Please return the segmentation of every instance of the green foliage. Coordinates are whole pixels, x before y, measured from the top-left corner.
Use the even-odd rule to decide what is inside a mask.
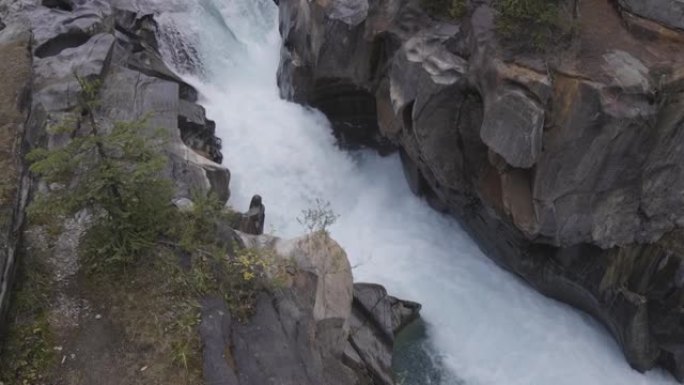
[[[26,157],[31,164],[30,170],[54,188],[49,193],[38,195],[28,209],[29,217],[38,222],[52,222],[65,215],[70,215],[85,209],[94,215],[94,222],[84,240],[83,255],[89,267],[97,269],[113,264],[119,265],[131,262],[155,244],[158,236],[164,229],[171,213],[170,202],[172,195],[171,182],[159,176],[167,161],[158,148],[159,136],[145,137],[145,121],[118,122],[106,133],[100,133],[93,119],[90,132],[80,136],[75,136],[79,125],[66,123],[54,129],[53,133],[69,133],[74,136],[64,147],[52,149],[35,149]]]
[[[26,385],[46,382],[44,377],[55,363],[55,356],[52,342],[53,338],[47,317],[47,310],[50,304],[53,283],[48,267],[37,261],[36,255],[24,255],[21,260],[17,277],[17,286],[13,294],[9,316],[14,324],[0,343],[0,381],[9,384]]]
[[[0,180],[0,206],[10,205],[16,188],[17,180],[17,175],[13,165],[7,160],[0,159],[0,170],[4,170],[4,174]]]
[[[541,52],[546,51],[568,39],[574,28],[573,22],[564,20],[561,13],[561,0],[498,0],[495,6],[499,14],[497,21],[497,30],[504,42],[518,48]]]
[[[325,233],[327,234],[329,226],[333,225],[340,217],[332,210],[330,202],[324,201],[318,198],[312,202],[312,206],[302,211],[301,216],[297,218],[297,221],[306,228],[311,233]]]
[[[467,0],[422,0],[422,6],[427,12],[435,16],[441,17],[445,17],[453,19],[459,19],[464,17],[468,12]]]
[[[173,244],[191,258],[191,267],[187,270],[177,267],[174,276],[182,290],[200,296],[211,294],[223,296],[235,316],[242,321],[252,315],[258,292],[265,287],[266,269],[271,265],[271,258],[265,251],[245,248],[236,251],[237,247],[232,239],[226,239],[234,234],[226,225],[234,222],[234,214],[227,209],[212,195],[206,196],[195,194],[192,210],[178,213],[178,218],[174,220],[175,228],[172,232],[173,238],[178,240],[178,244]]]

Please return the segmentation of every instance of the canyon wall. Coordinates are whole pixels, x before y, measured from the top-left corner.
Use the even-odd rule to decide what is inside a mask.
[[[684,380],[684,298],[683,281],[684,169],[684,26],[678,1],[555,1],[558,21],[567,24],[567,37],[541,47],[503,35],[505,11],[497,1],[465,1],[462,15],[434,16],[425,11],[425,3],[417,0],[280,0],[280,26],[283,42],[278,79],[283,97],[318,108],[329,117],[340,143],[346,146],[368,145],[384,152],[399,151],[410,188],[437,209],[457,216],[491,258],[543,293],[587,311],[604,323],[622,347],[627,360],[637,370],[644,371],[660,365]]]

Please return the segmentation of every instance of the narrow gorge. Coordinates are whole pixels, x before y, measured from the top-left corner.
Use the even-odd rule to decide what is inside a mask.
[[[684,9],[678,1],[580,0],[278,0],[0,0],[0,80],[0,162],[4,174],[0,192],[2,251],[0,263],[0,384],[434,385],[660,385],[684,380],[681,271],[683,259],[681,183],[684,74]],[[124,266],[124,275],[94,273],[86,249],[90,229],[101,207],[90,206],[44,224],[24,214],[39,197],[77,187],[89,165],[78,164],[71,184],[61,185],[30,169],[33,149],[59,150],[90,135],[106,137],[127,121],[144,133],[161,132],[157,145],[165,162],[157,177],[171,182],[172,218],[142,259]],[[60,127],[73,124],[70,137]]]

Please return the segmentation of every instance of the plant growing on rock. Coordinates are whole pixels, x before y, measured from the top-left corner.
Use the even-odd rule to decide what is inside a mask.
[[[496,23],[497,31],[505,44],[522,49],[540,52],[546,51],[568,39],[572,35],[574,28],[573,20],[567,20],[563,15],[563,0],[498,0],[494,5],[499,14]]]
[[[265,287],[266,270],[272,263],[266,251],[247,248],[239,248],[231,228],[227,225],[235,222],[234,213],[227,209],[212,195],[195,194],[192,209],[178,213],[178,217],[174,220],[175,225],[171,232],[172,238],[177,239],[179,243],[167,243],[174,247],[178,248],[190,258],[190,269],[186,271],[178,271],[177,277],[186,289],[198,296],[204,296],[209,294],[221,296],[225,299],[234,315],[241,320],[245,320],[252,314],[258,293]]]
[[[317,198],[312,203],[312,207],[302,210],[301,216],[296,219],[300,224],[307,228],[310,234],[321,233],[328,234],[328,228],[336,222],[340,217],[332,209],[330,202]]]
[[[67,119],[61,124],[49,130],[51,134],[69,138],[67,144],[49,149],[41,148],[31,151],[27,157],[33,174],[42,178],[50,188],[49,192],[39,194],[29,207],[29,217],[34,220],[54,222],[65,216],[84,210],[92,215],[92,224],[84,237],[82,250],[83,256],[89,267],[97,269],[111,264],[124,265],[133,261],[155,244],[159,234],[163,232],[171,214],[170,202],[172,195],[171,182],[160,175],[166,161],[159,148],[160,134],[145,135],[146,125],[144,120],[129,122],[115,122],[111,128],[103,129],[94,116],[99,88],[98,82],[88,82],[79,78],[82,88],[81,117],[76,120]]]
[[[454,19],[459,19],[465,16],[468,10],[467,4],[467,0],[422,0],[422,5],[425,10],[432,15]]]

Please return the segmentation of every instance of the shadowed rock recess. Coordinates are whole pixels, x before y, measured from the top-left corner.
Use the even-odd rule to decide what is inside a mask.
[[[2,372],[8,367],[31,367],[30,382],[62,384],[185,384],[202,382],[215,385],[318,385],[393,384],[392,351],[395,333],[418,316],[420,305],[391,297],[380,285],[354,284],[347,254],[327,235],[318,233],[288,241],[262,235],[266,209],[257,194],[247,212],[217,224],[216,243],[225,243],[229,250],[248,247],[275,259],[266,277],[272,280],[257,295],[252,318],[236,320],[222,296],[200,298],[201,319],[196,321],[200,375],[188,368],[187,353],[180,350],[176,357],[159,356],[158,351],[170,350],[166,328],[150,342],[143,329],[176,314],[174,298],[149,297],[161,273],[162,286],[174,276],[165,271],[143,272],[143,280],[127,275],[124,282],[100,282],[92,289],[80,272],[79,249],[82,236],[91,222],[89,213],[67,218],[55,244],[48,242],[43,226],[24,223],[24,210],[34,193],[59,187],[29,175],[23,156],[33,148],[58,148],[73,138],[49,130],[69,121],[80,127],[87,114],[81,111],[82,85],[78,78],[100,86],[96,106],[88,112],[105,131],[118,121],[144,121],[144,129],[164,131],[163,152],[169,158],[164,173],[175,184],[173,204],[181,210],[190,210],[197,195],[213,192],[223,205],[229,198],[230,171],[222,165],[221,142],[215,135],[215,123],[207,119],[196,90],[168,69],[160,54],[155,15],[162,11],[186,12],[183,4],[121,0],[0,0],[0,174],[0,341],[22,326],[23,319],[5,320],[18,259],[27,258],[47,267],[49,288],[45,322],[50,339],[41,341],[41,363],[0,361],[0,380],[14,381],[14,373]],[[199,61],[188,51],[184,67],[198,66]],[[101,297],[99,286],[116,288],[114,295]],[[33,360],[32,352],[26,357],[2,357],[8,360]]]
[[[467,11],[458,21],[424,13],[419,0],[280,0],[279,5],[283,46],[278,78],[283,97],[322,108],[346,141],[399,149],[411,190],[427,199],[434,208],[457,215],[493,260],[547,295],[583,309],[604,323],[622,347],[627,361],[640,372],[661,365],[684,381],[684,291],[681,274],[684,269],[684,169],[684,31],[682,2],[674,0],[642,1],[618,0],[556,1],[560,20],[572,26],[569,40],[541,50],[525,50],[507,46],[501,29],[502,11],[496,1],[466,1]]]

